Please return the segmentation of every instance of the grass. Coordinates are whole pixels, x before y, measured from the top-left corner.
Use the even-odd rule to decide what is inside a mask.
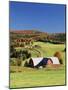
[[[53,56],[56,51],[62,52],[62,56],[64,64],[65,64],[65,52],[62,51],[65,49],[65,45],[63,44],[53,44],[42,42],[36,42],[33,44],[40,45],[42,47],[38,49],[40,50],[38,51],[41,51],[43,57],[49,57]]]
[[[44,86],[59,85],[64,85],[65,83],[65,72],[64,68],[60,69],[40,69],[36,70],[38,69],[23,68],[22,69],[21,68],[22,72],[18,72],[12,73],[10,75],[10,88],[15,88],[19,87],[17,88],[22,87],[31,87],[40,86]]]
[[[17,69],[17,72],[11,73],[10,74],[10,88],[28,87],[43,86],[59,85],[64,85],[65,83],[65,71],[64,67],[66,66],[62,66],[61,68],[55,69],[51,68],[51,69],[46,68],[42,69],[36,69],[21,67],[15,67],[11,68],[13,67],[9,68],[16,71]],[[63,51],[65,47],[65,45],[63,44],[52,44],[41,42],[34,42],[34,45],[38,45],[42,48],[35,48],[40,51],[41,51],[43,57],[48,57],[53,56],[56,51],[61,51],[62,52],[62,56],[64,64],[65,65],[65,52],[63,52]],[[37,52],[34,50],[30,50],[30,51],[32,55],[32,57],[36,57]],[[18,49],[19,51],[19,48]]]

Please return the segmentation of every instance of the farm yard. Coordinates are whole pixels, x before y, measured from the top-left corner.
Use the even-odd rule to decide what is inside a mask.
[[[10,88],[15,88],[24,87],[28,87],[43,86],[50,86],[54,85],[52,86],[57,85],[65,85],[65,52],[63,51],[65,48],[65,44],[54,44],[48,43],[37,41],[38,42],[34,42],[33,45],[34,46],[36,46],[34,50],[34,47],[30,49],[29,47],[28,49],[30,53],[31,51],[32,57],[37,57],[37,56],[40,52],[40,58],[41,56],[45,57],[49,57],[53,56],[56,51],[58,51],[62,52],[63,64],[64,65],[61,65],[57,68],[55,68],[48,66],[45,68],[38,69],[34,68],[31,68],[19,66],[10,66]],[[18,48],[17,46],[16,50],[24,49],[22,47]],[[40,47],[37,47],[38,46]]]

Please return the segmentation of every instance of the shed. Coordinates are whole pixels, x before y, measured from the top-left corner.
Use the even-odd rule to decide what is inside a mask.
[[[41,57],[37,57],[39,58],[31,58],[29,61],[29,67],[40,67],[40,66],[44,67],[49,64],[60,64],[58,58],[56,57],[45,57],[47,58]]]
[[[53,64],[60,64],[59,59],[56,57],[47,57],[50,58],[52,60]]]

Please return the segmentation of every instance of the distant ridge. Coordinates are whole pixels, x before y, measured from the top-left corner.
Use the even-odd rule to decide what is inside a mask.
[[[38,34],[39,33],[43,33],[48,34],[46,32],[42,32],[37,30],[10,30],[11,33],[20,34],[33,34],[37,33]]]
[[[11,33],[22,34],[31,34],[38,33],[51,34],[65,34],[65,32],[58,32],[50,33],[37,30],[10,30]]]
[[[10,30],[10,32],[22,34],[25,33],[33,33],[33,30],[12,30],[14,31]]]

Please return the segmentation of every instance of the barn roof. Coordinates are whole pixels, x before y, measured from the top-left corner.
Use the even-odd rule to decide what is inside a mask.
[[[43,57],[39,57],[37,58],[32,58],[34,66],[35,66],[40,63],[43,59]]]
[[[34,66],[38,65],[44,58],[44,57],[37,57],[39,58],[31,58],[33,62]],[[53,61],[53,64],[60,64],[60,63],[57,57],[46,57],[45,58],[49,58]],[[47,59],[45,59],[45,60],[46,60]]]
[[[53,62],[53,64],[60,64],[59,59],[56,57],[47,57],[50,58]]]

